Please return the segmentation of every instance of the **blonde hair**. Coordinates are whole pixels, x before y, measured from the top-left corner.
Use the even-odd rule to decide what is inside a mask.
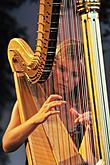
[[[72,59],[76,58],[74,59],[79,59],[83,58],[81,57],[83,53],[83,43],[79,40],[80,41],[76,40],[68,40],[65,42],[60,42],[62,43],[57,46],[55,59],[56,59],[60,58],[58,57],[65,53],[67,54],[67,56],[72,58]]]

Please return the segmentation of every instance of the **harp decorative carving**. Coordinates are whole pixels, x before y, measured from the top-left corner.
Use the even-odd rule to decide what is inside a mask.
[[[7,53],[12,55],[9,55],[9,60],[13,71],[15,70],[17,71],[18,70],[24,73],[27,77],[32,83],[36,83],[38,81],[42,82],[46,80],[48,77],[52,67],[53,61],[55,54],[56,44],[57,40],[58,24],[59,17],[60,11],[60,1],[56,0],[53,0],[53,2],[50,0],[49,1],[41,0],[40,3],[39,21],[38,26],[38,33],[37,44],[35,52],[33,52],[26,42],[24,40],[15,38],[10,41],[9,46],[9,53]],[[14,68],[14,64],[16,65]],[[19,69],[16,68],[19,67]]]

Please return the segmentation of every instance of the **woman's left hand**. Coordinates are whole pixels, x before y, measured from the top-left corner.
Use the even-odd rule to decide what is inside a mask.
[[[70,112],[75,118],[74,123],[87,124],[92,124],[92,113],[89,111],[85,112],[82,114],[78,113],[73,107],[72,109],[71,107]]]

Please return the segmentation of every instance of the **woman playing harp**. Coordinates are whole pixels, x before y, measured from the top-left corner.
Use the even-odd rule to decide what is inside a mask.
[[[3,146],[5,151],[11,151],[16,150],[29,136],[29,139],[32,134],[36,135],[35,131],[39,129],[43,122],[43,127],[42,131],[46,134],[47,141],[49,141],[50,147],[54,156],[55,154],[55,162],[57,158],[57,163],[52,163],[55,164],[79,165],[83,164],[87,164],[93,165],[97,163],[97,145],[95,148],[95,143],[94,136],[93,132],[91,128],[91,108],[89,105],[88,89],[87,76],[85,66],[85,58],[83,58],[83,54],[81,43],[78,38],[79,34],[77,33],[79,32],[71,33],[71,26],[68,28],[64,26],[65,21],[61,20],[62,30],[65,34],[59,37],[60,45],[58,48],[56,60],[55,65],[51,74],[49,78],[46,82],[42,84],[36,83],[36,85],[30,84],[26,79],[22,72],[18,73],[22,86],[20,88],[23,101],[23,107],[26,102],[28,106],[24,106],[24,110],[32,112],[37,106],[38,112],[30,115],[22,124],[20,120],[21,117],[19,113],[21,108],[20,101],[16,102],[9,125],[3,138]],[[68,12],[68,10],[65,15],[68,16],[71,12],[71,17],[74,18],[73,10]],[[74,20],[75,24],[71,24],[76,31],[76,23],[79,20]],[[70,36],[68,42],[65,36],[69,34]],[[70,25],[70,16],[68,20],[67,26]],[[32,96],[31,102],[33,103],[29,104],[28,102]],[[98,156],[98,160],[103,157]],[[23,92],[27,94],[26,95],[22,95]],[[14,136],[19,135],[17,139]],[[70,30],[69,32],[63,29]],[[38,105],[33,107],[33,104]],[[22,45],[25,45],[24,41]],[[64,42],[62,42],[62,37],[63,39]],[[40,131],[41,136],[42,138],[42,134]],[[66,1],[63,2],[66,4]],[[68,2],[72,2],[71,0]],[[103,160],[101,163],[103,164]]]
[[[63,81],[62,79],[54,81],[56,82],[55,87],[51,90],[54,90],[53,93],[56,92],[57,94],[50,95],[47,99],[43,104],[38,113],[37,113],[25,122],[23,123],[20,122],[19,109],[19,105],[17,101],[16,102],[13,109],[10,122],[6,131],[3,138],[3,147],[5,152],[10,152],[14,151],[20,147],[26,140],[28,137],[39,125],[47,120],[49,116],[60,114],[60,115],[63,120],[64,116],[61,115],[65,112],[64,105],[68,103],[67,107],[65,108],[70,107],[66,113],[70,114],[71,120],[70,125],[68,129],[70,134],[71,137],[72,135],[73,140],[77,147],[78,148],[79,148],[87,127],[87,131],[91,131],[91,123],[92,125],[91,112],[89,108],[85,113],[84,110],[78,109],[78,103],[80,90],[79,92],[79,85],[81,80],[80,75],[81,68],[80,68],[82,64],[82,59],[79,59],[74,51],[73,47],[75,46],[75,42],[72,41],[72,44],[68,44],[67,50],[65,50],[69,52],[66,58],[64,58],[64,46],[58,53],[54,64],[53,71],[48,81],[53,81],[53,74],[57,80],[58,79],[62,76],[64,77]],[[73,93],[69,94],[74,94],[74,98],[66,98],[65,93],[64,91],[67,90],[68,86],[68,81],[69,77],[72,77],[72,89],[71,89]],[[68,68],[67,65],[68,61],[70,66]],[[67,99],[67,101],[62,101],[64,100],[63,98]],[[94,157],[94,165],[96,161]],[[58,90],[58,86],[60,86],[59,91]],[[71,55],[71,52],[75,54]],[[54,108],[57,107],[57,110]],[[68,97],[71,97],[68,95],[67,93]],[[74,126],[74,131],[73,129]]]

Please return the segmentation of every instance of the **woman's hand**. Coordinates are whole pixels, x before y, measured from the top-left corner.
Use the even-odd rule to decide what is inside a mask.
[[[87,124],[92,124],[92,113],[89,111],[85,112],[82,114],[78,113],[73,107],[72,109],[71,107],[70,112],[75,118],[74,123]]]
[[[59,112],[59,110],[55,110],[55,107],[60,107],[66,103],[66,101],[63,101],[61,96],[57,95],[50,95],[44,103],[39,112],[34,115],[30,118],[24,122],[22,123],[20,122],[19,111],[19,107],[17,101],[14,107],[10,122],[6,131],[3,138],[3,148],[5,152],[11,152],[15,150],[20,147],[28,137],[34,130],[38,125],[42,123],[51,115],[58,114]]]
[[[50,95],[44,103],[40,110],[39,111],[34,117],[34,119],[35,123],[39,124],[44,122],[48,117],[55,114],[59,114],[60,111],[59,110],[55,110],[55,107],[60,107],[65,104],[66,104],[66,101],[63,101],[61,96],[56,94],[52,95]]]

